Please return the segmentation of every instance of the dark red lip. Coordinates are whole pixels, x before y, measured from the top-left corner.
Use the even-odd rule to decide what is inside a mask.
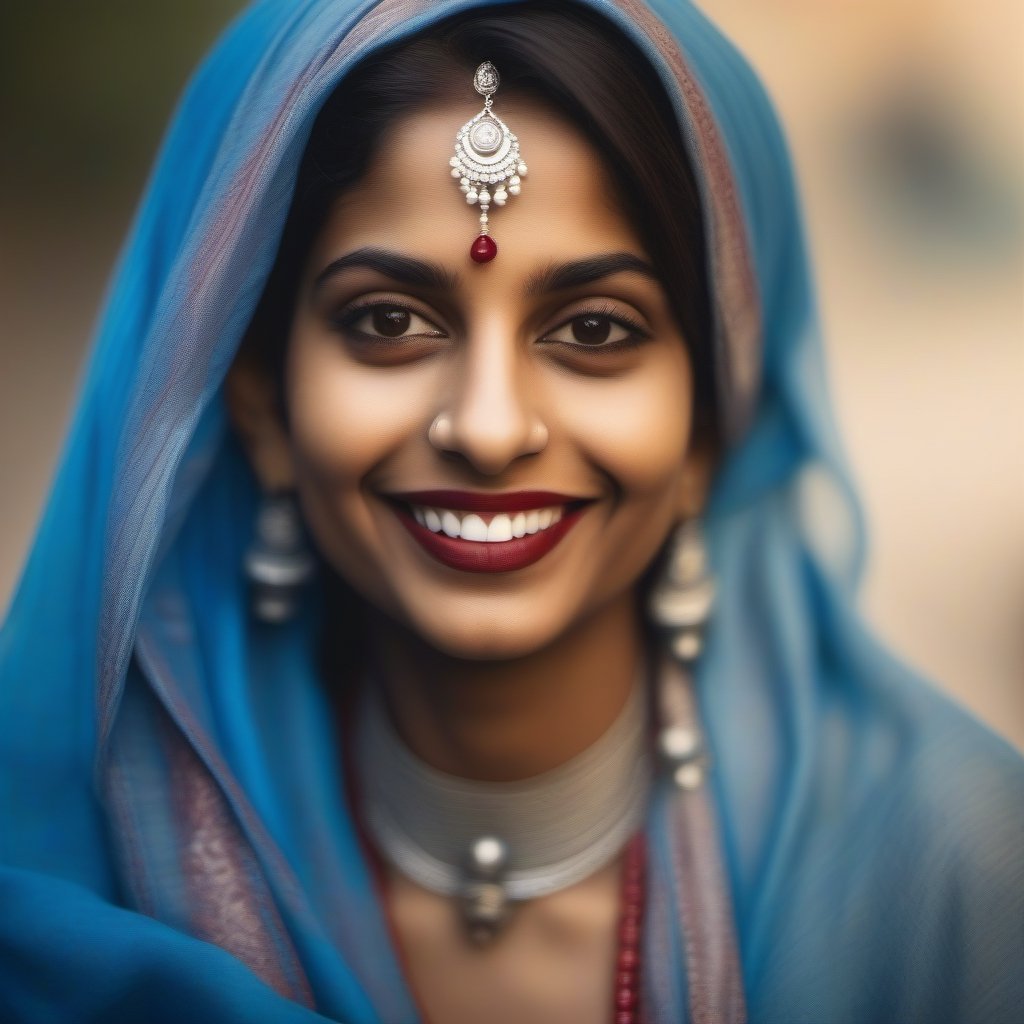
[[[497,573],[520,570],[536,562],[553,549],[575,524],[586,509],[584,505],[565,510],[559,522],[534,534],[498,543],[474,542],[435,533],[418,523],[405,505],[395,503],[393,507],[399,520],[426,551],[438,561],[452,568],[466,572]],[[439,506],[468,511],[478,510],[456,505],[448,505],[438,502]],[[545,507],[560,503],[546,501],[552,495],[545,495]],[[436,499],[428,501],[421,499],[415,503],[434,504]],[[531,509],[538,506],[530,504],[518,510]],[[501,510],[511,510],[509,504],[502,504]],[[433,495],[459,492],[429,492]]]
[[[479,513],[519,512],[572,504],[589,499],[575,496],[543,491],[525,491],[501,493],[471,492],[456,490],[428,490],[393,494],[387,497],[408,504]]]

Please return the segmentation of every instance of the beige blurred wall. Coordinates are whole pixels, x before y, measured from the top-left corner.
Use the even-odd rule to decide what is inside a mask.
[[[1024,292],[1021,249],[1024,94],[1020,55],[1024,4],[1007,0],[704,0],[702,6],[727,30],[762,75],[782,115],[793,145],[819,283],[837,409],[872,527],[873,552],[864,594],[865,613],[893,648],[1024,748]],[[165,9],[107,0],[81,5],[67,1],[33,10],[27,4],[0,10],[0,85],[8,141],[0,153],[0,602],[10,594],[53,472],[92,321],[160,132],[186,75],[238,3],[184,0]],[[964,164],[931,183],[929,167]],[[932,206],[917,198],[915,173]]]
[[[1021,239],[1024,197],[1024,5],[1014,0],[702,0],[701,6],[725,29],[757,68],[776,104],[789,135],[804,201],[821,302],[834,399],[871,528],[872,552],[862,603],[868,618],[888,644],[1019,746],[1024,748],[1024,264]],[[928,169],[944,162],[953,167],[934,182]]]

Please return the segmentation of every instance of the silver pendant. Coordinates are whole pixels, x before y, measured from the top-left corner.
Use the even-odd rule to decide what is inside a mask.
[[[500,84],[500,76],[492,63],[486,62],[478,67],[474,77],[474,89],[486,98],[483,110],[459,129],[455,142],[455,153],[450,162],[452,177],[459,180],[460,189],[469,205],[478,205],[480,209],[480,234],[470,252],[476,262],[487,262],[496,256],[497,246],[489,236],[489,211],[491,206],[504,206],[510,197],[520,194],[522,181],[529,169],[521,157],[518,138],[492,110],[493,96]]]
[[[509,918],[508,898],[503,881],[504,871],[508,861],[508,852],[506,844],[496,837],[488,836],[481,838],[472,844],[467,859],[466,876],[460,892],[460,901],[463,919],[469,937],[474,944],[481,947],[489,945]]]

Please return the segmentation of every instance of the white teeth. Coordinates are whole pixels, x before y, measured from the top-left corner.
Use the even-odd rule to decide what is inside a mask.
[[[486,542],[488,538],[488,527],[478,515],[473,514],[469,514],[462,520],[461,527],[461,538],[465,540],[479,542]]]
[[[448,511],[444,511],[441,517],[441,522],[443,531],[449,538],[459,538],[461,523],[458,517],[452,512]]]
[[[498,514],[492,520],[487,529],[487,536],[486,538],[488,542],[499,542],[511,540],[513,536],[512,523],[510,517],[506,514]]]
[[[458,513],[451,510],[412,506],[412,512],[417,522],[435,533],[443,533],[449,537],[476,542],[498,543],[533,534],[562,520],[564,510],[559,507],[513,513],[500,513],[494,516],[488,524],[476,513]]]

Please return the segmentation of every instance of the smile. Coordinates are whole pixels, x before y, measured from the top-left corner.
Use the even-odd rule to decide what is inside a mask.
[[[415,520],[435,534],[442,533],[450,538],[483,543],[501,543],[528,536],[549,528],[562,519],[564,511],[562,507],[548,508],[526,512],[493,514],[489,522],[476,513],[461,513],[451,510],[421,506],[413,506],[412,510]]]
[[[390,496],[398,519],[427,553],[449,567],[468,572],[509,572],[531,565],[552,550],[578,521],[590,500],[545,492],[519,492],[500,495],[475,492],[433,491]]]

